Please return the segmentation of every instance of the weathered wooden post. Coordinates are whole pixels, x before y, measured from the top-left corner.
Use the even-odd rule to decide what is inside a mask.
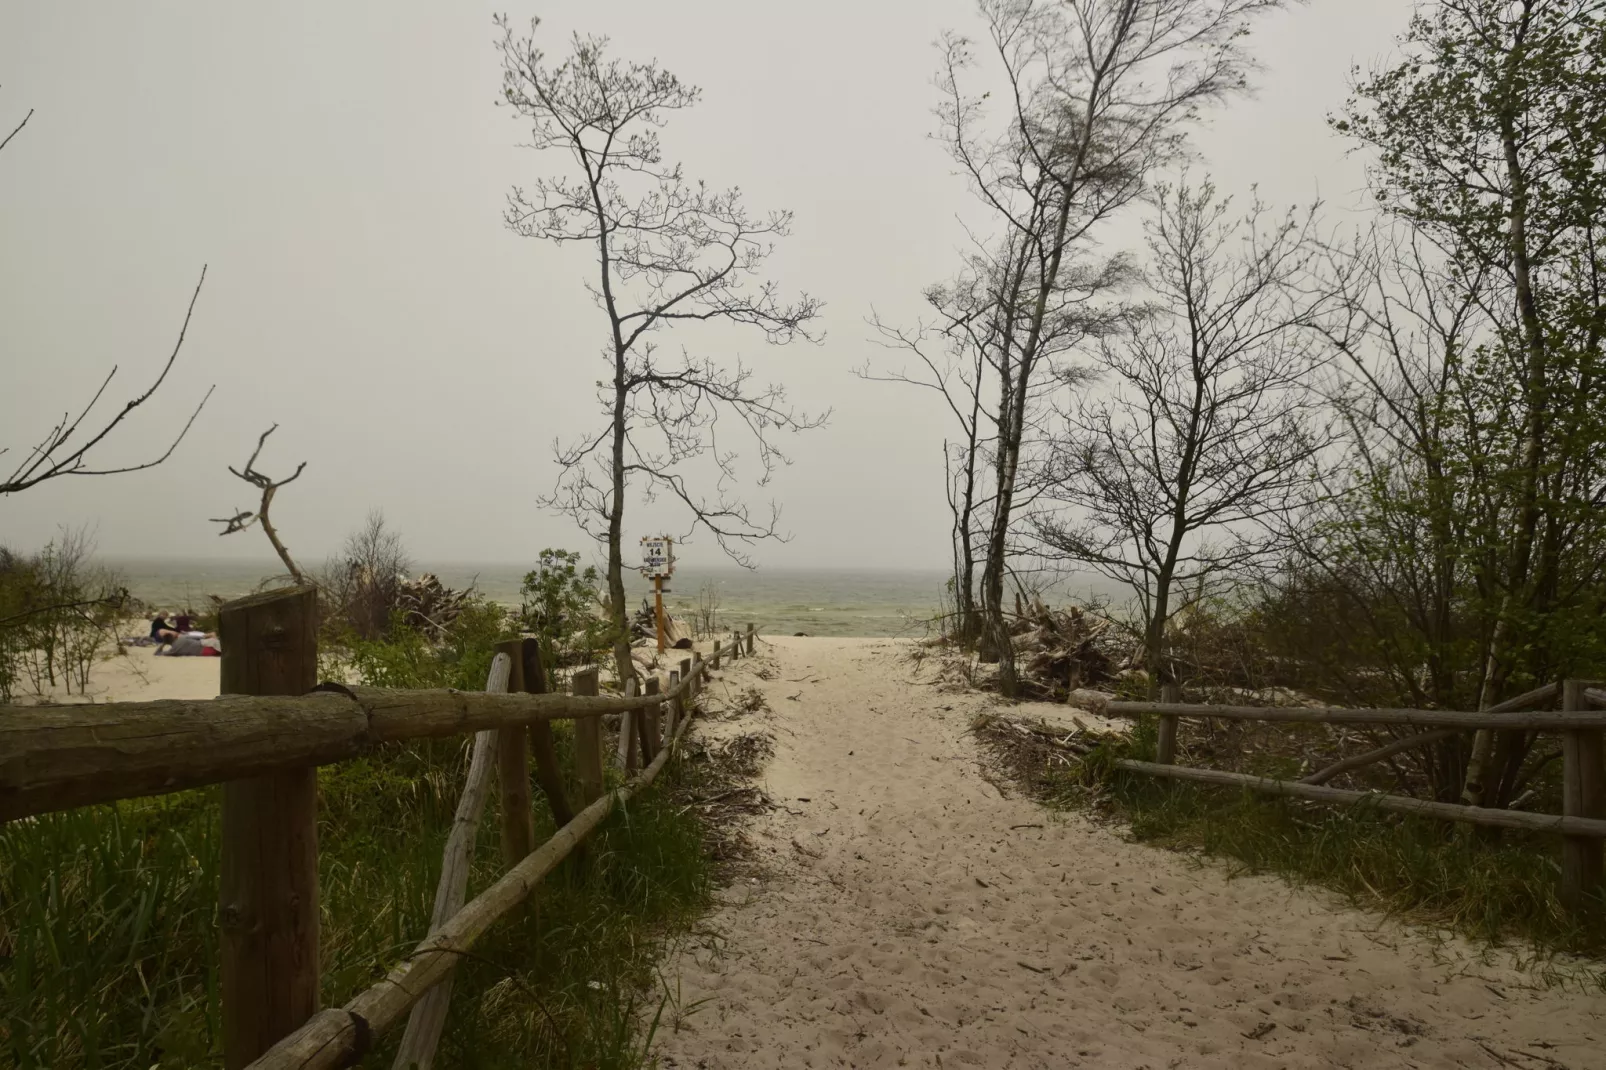
[[[641,716],[639,711],[626,711],[620,714],[618,739],[617,760],[619,765],[627,774],[639,767],[638,731],[636,725]],[[635,697],[638,680],[631,678],[625,681],[623,694],[625,698]]]
[[[556,828],[561,828],[572,820],[574,813],[567,800],[556,752],[552,722],[545,720],[531,722],[528,729],[532,753],[535,758],[536,778],[548,800]],[[526,638],[521,641],[521,653],[523,664],[523,691],[541,694],[547,693],[547,680],[541,660],[538,639]]]
[[[1157,764],[1174,764],[1175,759],[1176,741],[1179,717],[1172,714],[1163,714],[1159,717],[1156,759]],[[1180,703],[1182,699],[1182,690],[1178,683],[1167,683],[1162,685],[1160,695],[1162,703]]]
[[[1567,729],[1563,735],[1563,815],[1591,818],[1606,818],[1606,756],[1603,752],[1603,732],[1598,729]],[[1602,885],[1604,841],[1598,837],[1564,836],[1562,848],[1561,900],[1568,911],[1581,912]],[[1563,685],[1563,711],[1587,710],[1582,680],[1566,680]]]
[[[733,630],[732,636],[731,657],[733,661],[738,660],[742,654],[742,638],[739,631]]]
[[[655,704],[640,711],[641,715],[636,720],[639,727],[639,737],[641,753],[641,762],[644,767],[651,762],[656,755],[657,726],[659,706]],[[656,696],[661,692],[658,677],[652,676],[646,681],[645,696]]]
[[[746,648],[745,653],[749,656],[755,655],[756,649],[756,634],[755,625],[749,621],[746,628]]]
[[[499,730],[497,757],[498,786],[501,811],[501,844],[503,863],[506,868],[514,866],[534,849],[533,807],[528,764],[528,734],[524,727],[507,727]],[[509,692],[521,692],[525,690],[522,640],[515,639],[499,643],[496,650],[509,656],[512,666],[508,687]]]
[[[692,658],[694,683],[691,691],[690,702],[694,705],[696,698],[702,693],[706,669],[701,654],[694,652]]]
[[[680,661],[680,680],[686,683],[675,703],[674,720],[669,733],[670,737],[686,718],[691,707],[697,683],[693,670],[693,662],[691,657]]]
[[[679,686],[686,677],[678,670],[671,670],[669,677],[669,683],[673,696],[668,705],[666,718],[661,728],[662,735],[658,739],[659,746],[672,737],[682,715],[683,692]]]
[[[601,797],[604,785],[601,717],[585,717],[575,719],[575,756],[579,795],[579,805],[583,808]],[[591,667],[577,671],[572,678],[572,693],[577,696],[598,696],[598,668]]]
[[[317,1011],[320,986],[316,768],[308,767],[225,783],[222,790],[220,896],[222,1026],[225,1068],[239,1070],[304,1023]],[[317,602],[314,588],[295,586],[228,602],[220,611],[220,690],[222,694],[301,695],[315,687],[317,667]]]
[[[721,655],[721,641],[716,638],[713,642],[712,655],[710,661],[711,667],[716,670],[720,669]]]

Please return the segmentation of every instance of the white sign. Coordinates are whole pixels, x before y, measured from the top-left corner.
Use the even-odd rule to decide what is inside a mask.
[[[670,537],[661,536],[657,537],[645,537],[641,539],[643,557],[642,572],[650,578],[671,576],[673,570],[674,562],[672,546],[673,541]]]

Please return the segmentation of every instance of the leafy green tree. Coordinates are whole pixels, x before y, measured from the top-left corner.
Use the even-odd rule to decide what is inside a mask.
[[[1380,459],[1394,484],[1366,478],[1375,502],[1401,486],[1417,487],[1444,597],[1436,598],[1441,630],[1458,607],[1478,639],[1476,695],[1484,708],[1529,684],[1579,671],[1598,655],[1606,550],[1599,513],[1606,504],[1606,421],[1600,420],[1606,305],[1603,301],[1602,210],[1606,176],[1606,4],[1599,0],[1442,0],[1417,12],[1401,42],[1403,59],[1363,80],[1334,126],[1376,152],[1371,181],[1380,207],[1434,251],[1432,273],[1445,307],[1467,311],[1455,348],[1435,356],[1436,372],[1419,358],[1391,381],[1363,384],[1391,427],[1436,425],[1434,436],[1392,443],[1398,452]],[[1469,757],[1464,796],[1470,802],[1504,806],[1516,789],[1532,739],[1515,735],[1498,741],[1480,732]],[[1401,422],[1400,407],[1417,409]]]
[[[595,566],[582,566],[579,552],[557,549],[542,549],[537,568],[527,573],[520,588],[524,603],[519,616],[523,630],[534,634],[540,645],[542,664],[549,676],[548,687],[556,687],[555,670],[562,665],[591,662],[597,650],[609,647],[613,638],[613,624],[602,613],[601,575]]]

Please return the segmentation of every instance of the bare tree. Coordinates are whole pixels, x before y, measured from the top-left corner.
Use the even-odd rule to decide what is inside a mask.
[[[204,265],[173,350],[154,382],[141,393],[126,401],[122,408],[102,423],[86,425],[85,421],[106,392],[119,369],[114,366],[85,406],[74,416],[70,410],[28,451],[9,474],[0,479],[0,495],[18,493],[51,479],[66,475],[91,476],[128,473],[157,466],[169,458],[184,438],[215,387],[210,387],[165,451],[153,459],[130,464],[113,463],[109,468],[94,462],[90,456],[132,412],[147,402],[164,383],[181,349],[207,271]],[[1,151],[20,133],[34,114],[31,109],[0,143]],[[5,447],[0,447],[0,457],[11,451]]]
[[[304,574],[294,561],[270,520],[269,511],[275,495],[279,489],[294,481],[303,472],[307,462],[301,462],[290,477],[276,481],[256,469],[255,464],[268,437],[276,430],[278,425],[274,424],[260,436],[256,447],[242,470],[230,467],[229,471],[238,478],[259,489],[261,494],[257,511],[237,510],[234,516],[226,518],[213,518],[212,522],[225,525],[219,535],[227,535],[246,530],[254,525],[259,524],[294,582],[299,585],[305,582]]]
[[[650,499],[659,493],[685,506],[693,529],[707,531],[736,561],[746,564],[745,543],[779,537],[777,508],[758,515],[732,493],[738,455],[719,435],[721,417],[735,420],[756,451],[761,486],[786,458],[774,441],[776,433],[806,430],[824,422],[789,408],[783,386],[756,384],[749,368],[682,351],[678,359],[661,356],[655,336],[678,323],[724,323],[750,327],[772,344],[804,338],[821,305],[807,294],[788,304],[774,283],[758,277],[775,239],[789,233],[790,212],[753,213],[736,190],[715,191],[664,160],[658,137],[670,114],[694,106],[701,92],[655,64],[609,59],[604,38],[574,37],[569,57],[552,67],[535,44],[535,30],[518,37],[502,17],[503,101],[531,124],[531,148],[567,152],[575,168],[570,175],[541,179],[529,190],[514,188],[508,199],[505,223],[517,235],[595,248],[597,277],[588,287],[608,320],[603,356],[610,371],[597,396],[606,422],[598,434],[555,449],[562,475],[547,504],[570,514],[607,549],[607,578],[616,663],[621,680],[633,675],[623,579],[622,539],[627,497],[633,483]],[[687,474],[699,464],[715,478],[712,496],[693,491]]]
[[[991,94],[963,88],[975,60],[972,41],[954,34],[945,39],[942,72],[941,137],[976,193],[1003,227],[995,265],[1014,265],[993,273],[1001,326],[995,358],[998,436],[993,458],[993,505],[981,585],[985,651],[998,657],[1000,690],[1011,696],[1017,689],[1013,653],[1004,617],[1003,586],[1023,467],[1023,445],[1034,422],[1033,400],[1041,396],[1040,381],[1058,370],[1053,357],[1109,330],[1109,314],[1099,303],[1127,280],[1122,260],[1094,260],[1093,231],[1143,192],[1149,171],[1183,153],[1183,129],[1200,107],[1243,87],[1251,62],[1239,45],[1251,15],[1284,6],[1277,0],[979,0],[989,48],[1002,72],[1006,113],[1001,126],[989,128],[985,102]]]
[[[394,615],[402,611],[403,590],[413,565],[400,534],[387,525],[382,509],[369,511],[362,527],[348,535],[339,553],[327,559],[316,581],[324,604],[324,619],[335,622],[359,638],[369,640],[388,635]]]
[[[1184,185],[1159,189],[1159,216],[1147,226],[1149,305],[1132,312],[1130,330],[1103,343],[1096,362],[1110,380],[1107,395],[1081,397],[1064,413],[1065,431],[1050,460],[1051,499],[1072,513],[1040,511],[1033,525],[1048,552],[1112,578],[1133,590],[1140,611],[1151,694],[1175,678],[1166,650],[1166,624],[1216,580],[1265,558],[1280,546],[1281,524],[1268,523],[1298,505],[1314,474],[1314,460],[1329,438],[1321,424],[1322,397],[1310,388],[1322,357],[1313,337],[1302,329],[1309,313],[1297,290],[1312,258],[1309,241],[1314,212],[1301,217],[1291,212],[1267,226],[1258,201],[1241,221],[1229,217],[1230,203],[1207,181],[1195,190]]]

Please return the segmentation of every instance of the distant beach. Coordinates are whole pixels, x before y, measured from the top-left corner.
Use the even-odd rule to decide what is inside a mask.
[[[735,628],[751,622],[766,634],[853,637],[923,636],[941,604],[948,573],[941,570],[760,569],[751,571],[735,567],[701,568],[682,566],[672,582],[666,602],[673,616],[691,618],[703,585],[712,584],[718,596],[718,616],[722,625]],[[105,557],[104,563],[120,572],[133,597],[160,609],[204,608],[210,594],[230,599],[253,591],[266,579],[283,574],[272,559],[187,560]],[[520,602],[519,588],[529,564],[417,562],[413,574],[432,572],[451,588],[473,586],[493,601],[516,608]],[[635,572],[627,572],[626,581],[634,609],[652,590]],[[1108,584],[1086,583],[1093,592],[1108,593]]]
[[[712,584],[717,593],[719,622],[732,628],[752,622],[764,633],[854,637],[925,635],[926,623],[938,613],[946,575],[943,571],[845,570],[746,570],[734,567],[703,569],[684,567],[674,576],[666,602],[673,616],[690,618],[704,584]],[[105,557],[104,563],[120,572],[133,597],[160,608],[204,607],[210,594],[230,599],[254,591],[263,580],[283,573],[271,559],[196,561]],[[471,585],[495,602],[514,607],[520,604],[520,585],[530,565],[418,562],[413,573],[433,572],[448,586],[462,588]],[[625,576],[633,607],[650,595],[651,587],[632,571]]]

